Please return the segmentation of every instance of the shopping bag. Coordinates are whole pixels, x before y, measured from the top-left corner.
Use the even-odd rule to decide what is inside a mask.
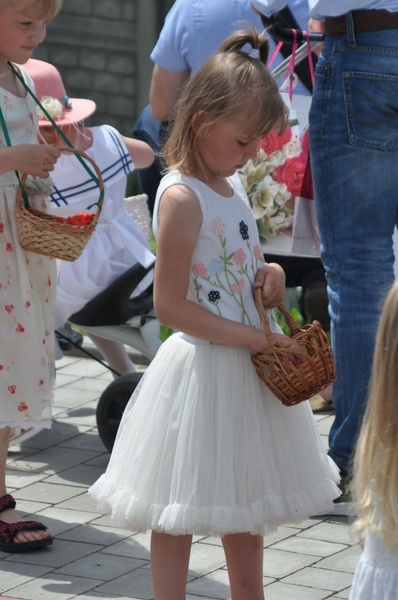
[[[276,132],[272,132],[261,141],[257,157],[247,163],[240,173],[242,181],[247,193],[256,218],[263,251],[270,254],[296,255],[318,257],[320,245],[319,232],[316,216],[310,164],[308,139],[309,133],[307,124],[301,129],[294,105],[288,93],[280,92],[289,110],[289,125],[280,137]],[[302,104],[306,102],[309,108],[311,97],[303,96],[301,100]],[[305,109],[301,106],[301,114],[305,114]]]

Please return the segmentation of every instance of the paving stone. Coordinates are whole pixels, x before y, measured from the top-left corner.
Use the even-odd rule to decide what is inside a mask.
[[[150,565],[150,532],[136,533],[117,527],[109,516],[99,512],[96,503],[87,495],[87,489],[104,471],[111,457],[99,438],[95,421],[98,398],[113,378],[108,370],[92,360],[65,356],[57,365],[55,403],[56,417],[51,430],[42,431],[22,444],[12,447],[8,457],[7,476],[9,491],[15,495],[21,515],[42,520],[55,536],[54,545],[37,551],[14,554],[0,553],[0,594],[24,600],[153,600]],[[351,534],[349,518],[325,515],[282,526],[264,539],[264,584],[266,600],[318,600],[329,599],[348,600],[353,572],[360,554],[359,548]],[[187,600],[223,600],[231,597],[221,539],[209,536],[194,536],[187,588]],[[316,415],[316,420],[325,448],[333,415]]]
[[[264,551],[264,573],[266,576],[278,579],[285,577],[291,573],[297,571],[299,571],[310,565],[319,561],[319,557],[310,555],[306,555],[269,548]]]
[[[13,594],[17,598],[23,600],[69,600],[78,596],[82,593],[94,589],[98,584],[98,580],[86,578],[78,578],[53,574],[40,577],[16,588],[12,590]]]
[[[284,582],[294,584],[338,592],[350,586],[352,581],[352,575],[348,573],[344,573],[335,569],[332,570],[324,568],[307,567],[284,578]]]
[[[124,558],[119,556],[117,560],[111,556],[97,551],[96,553],[74,561],[54,572],[60,574],[70,575],[78,577],[85,577],[88,573],[91,578],[100,580],[102,582],[117,579],[121,576],[144,565],[143,561],[129,558]]]

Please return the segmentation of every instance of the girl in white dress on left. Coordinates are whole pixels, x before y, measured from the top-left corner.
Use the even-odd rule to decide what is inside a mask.
[[[17,173],[24,173],[39,178],[48,178],[60,153],[55,147],[38,144],[38,129],[35,104],[13,71],[13,65],[23,65],[30,57],[33,51],[45,38],[47,23],[60,11],[62,0],[0,0],[0,106],[1,110],[0,145],[0,551],[13,552],[52,544],[53,538],[44,525],[35,521],[22,521],[15,510],[15,501],[6,488],[6,463],[9,445],[17,440],[21,431],[31,429],[38,430],[51,427],[51,407],[53,390],[54,356],[53,344],[54,336],[52,323],[56,275],[55,260],[25,251],[20,246],[17,231],[15,201],[18,184]],[[23,68],[17,67],[26,83],[33,88],[33,83]],[[42,208],[43,196],[36,196],[37,200]]]

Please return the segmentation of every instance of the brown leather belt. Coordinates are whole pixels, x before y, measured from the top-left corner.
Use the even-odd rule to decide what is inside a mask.
[[[354,27],[354,32],[366,32],[398,28],[398,12],[391,12],[381,9],[369,10],[351,11],[353,19]],[[347,18],[345,14],[337,17],[326,17],[325,22],[325,34],[343,34],[347,32]]]

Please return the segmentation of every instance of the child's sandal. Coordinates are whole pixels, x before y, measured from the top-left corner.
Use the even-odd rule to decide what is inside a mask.
[[[53,544],[53,537],[40,538],[38,539],[25,542],[15,542],[15,538],[20,531],[46,531],[48,528],[41,523],[36,521],[19,521],[15,523],[7,523],[0,520],[0,551],[9,552],[15,552],[29,550]],[[0,498],[0,513],[10,509],[15,509],[16,505],[15,499],[10,495],[6,495]]]

